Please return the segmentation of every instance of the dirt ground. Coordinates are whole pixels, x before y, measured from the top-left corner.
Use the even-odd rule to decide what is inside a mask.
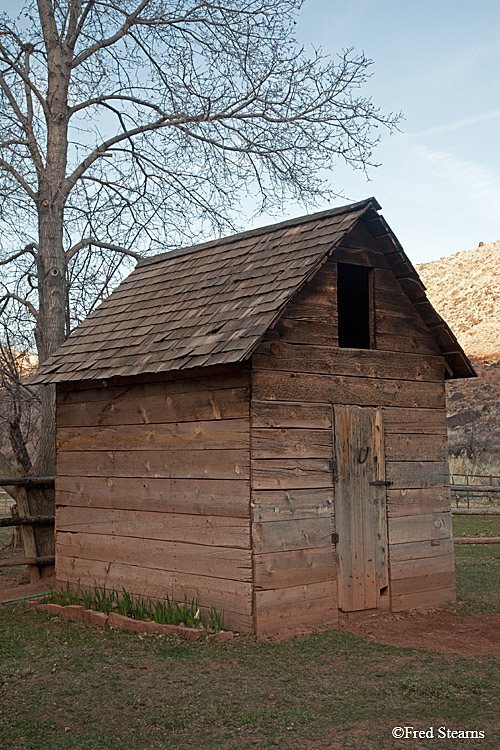
[[[467,655],[500,655],[500,614],[472,615],[460,615],[441,609],[432,609],[379,615],[355,616],[340,622],[338,626],[370,641],[398,647],[410,647],[437,652]],[[46,578],[32,584],[21,583],[21,574],[16,581],[11,578],[0,580],[0,602],[44,592],[55,587],[55,578]]]
[[[20,574],[16,577],[12,576],[0,578],[0,604],[7,600],[19,598],[49,591],[50,588],[55,588],[56,583],[55,576],[44,578],[32,584],[24,582],[25,578],[25,574]]]
[[[340,627],[375,642],[398,647],[409,647],[445,653],[454,653],[464,655],[500,655],[500,614],[472,615],[460,615],[441,609],[433,609],[351,618],[340,623]]]

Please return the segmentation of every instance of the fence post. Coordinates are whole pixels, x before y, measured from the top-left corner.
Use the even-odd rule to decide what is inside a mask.
[[[450,471],[450,485],[453,485],[454,483],[454,475],[452,471]],[[457,507],[458,507],[458,500],[457,495],[456,493],[452,493],[452,496],[455,502]]]
[[[29,526],[21,526],[21,534],[26,557],[29,558],[34,558],[38,557],[34,529],[30,524]],[[31,515],[28,497],[26,487],[20,486],[16,494],[16,503],[20,517]],[[41,576],[39,565],[29,565],[28,568],[30,576],[30,584],[40,580]],[[13,472],[14,476],[21,476],[23,472],[19,467],[15,466]]]

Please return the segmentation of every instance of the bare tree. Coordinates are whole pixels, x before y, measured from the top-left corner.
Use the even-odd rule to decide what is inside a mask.
[[[379,126],[394,128],[399,116],[383,115],[359,90],[369,76],[371,61],[347,49],[334,61],[317,52],[309,57],[297,46],[292,30],[302,0],[39,0],[27,3],[15,19],[10,11],[0,16],[0,201],[2,285],[0,299],[4,314],[29,317],[41,363],[58,348],[77,321],[103,296],[122,270],[124,260],[177,244],[184,236],[231,227],[244,196],[259,197],[259,209],[279,206],[287,196],[308,201],[328,191],[318,175],[338,158],[362,170],[370,164]],[[55,472],[53,389],[45,386],[41,391],[41,438],[33,470],[46,475]]]

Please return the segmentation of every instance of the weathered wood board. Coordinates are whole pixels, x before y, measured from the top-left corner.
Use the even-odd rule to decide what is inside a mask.
[[[311,402],[327,402],[342,405],[356,404],[362,406],[392,406],[443,409],[445,394],[443,383],[391,380],[384,379],[302,373],[294,373],[266,370],[256,370],[253,379],[253,391],[255,398],[263,400],[285,400]]]
[[[242,449],[236,450],[231,449],[203,451],[192,451],[184,448],[174,451],[129,451],[125,450],[107,451],[59,451],[57,461],[57,471],[60,476],[80,476],[165,478],[232,479],[249,479],[249,460],[248,451]]]
[[[129,424],[145,425],[205,420],[234,419],[246,417],[248,413],[248,405],[249,391],[248,387],[240,387],[187,393],[166,393],[136,396],[133,390],[127,398],[123,397],[115,400],[91,400],[57,406],[57,422],[59,427],[83,426],[124,425]]]
[[[249,519],[152,512],[80,507],[60,507],[57,514],[56,527],[58,532],[78,532],[90,534],[101,534],[190,543],[193,544],[240,548],[250,548],[250,526]]]
[[[380,410],[336,406],[334,410],[335,424],[335,453],[336,463],[335,486],[335,511],[336,517],[338,568],[338,586],[339,608],[346,612],[377,608],[388,584],[387,553],[387,529],[385,503],[385,486],[372,483],[384,481],[384,460],[382,416]]]
[[[336,579],[336,562],[334,548],[329,539],[327,546],[293,550],[263,553],[254,555],[254,584],[256,590],[280,589],[294,586],[327,581]]]
[[[63,506],[103,508],[171,513],[184,513],[198,515],[212,515],[243,518],[249,518],[250,484],[249,479],[233,480],[176,478],[172,477],[164,478],[105,477],[89,477],[57,476],[56,481],[56,505]]]
[[[282,631],[304,627],[316,627],[335,624],[338,620],[338,612],[335,580],[298,586],[294,586],[281,589],[255,592],[255,622],[256,634],[260,636],[267,635]]]
[[[113,534],[60,531],[57,538],[56,554],[60,556],[140,566],[145,564],[149,568],[241,581],[252,582],[252,565],[250,549],[231,548],[218,546],[166,541],[141,537],[133,537]]]

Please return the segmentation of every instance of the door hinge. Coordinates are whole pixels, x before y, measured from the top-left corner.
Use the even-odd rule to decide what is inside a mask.
[[[336,544],[339,542],[339,535],[337,532],[333,532],[335,533],[332,533],[332,541],[335,545]]]
[[[392,485],[392,481],[390,480],[377,480],[369,482],[369,485],[374,486],[386,486],[388,487]]]

